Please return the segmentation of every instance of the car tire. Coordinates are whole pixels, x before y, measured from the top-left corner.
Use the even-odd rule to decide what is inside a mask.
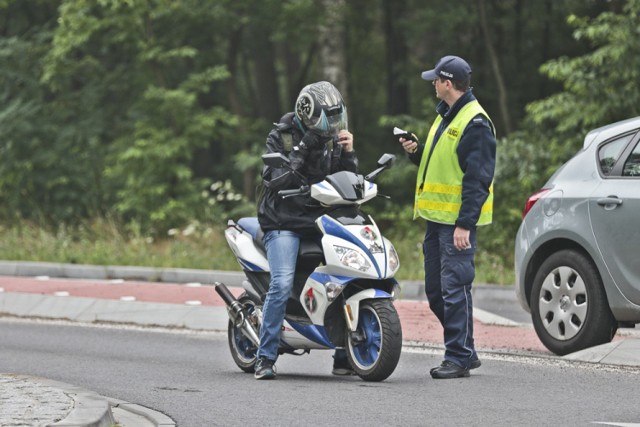
[[[610,310],[600,276],[590,260],[576,250],[563,250],[552,254],[542,263],[534,279],[530,302],[533,324],[536,332],[541,341],[549,350],[558,355],[563,355],[611,341],[617,329],[617,323]]]

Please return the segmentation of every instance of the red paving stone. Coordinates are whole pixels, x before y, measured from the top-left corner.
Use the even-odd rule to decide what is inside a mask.
[[[220,306],[225,305],[212,286],[207,285],[193,287],[182,284],[158,283],[127,281],[123,282],[115,281],[51,278],[42,280],[31,277],[18,277],[0,276],[0,287],[6,292],[19,292],[48,295],[53,295],[57,292],[68,292],[69,296],[105,299],[117,299],[134,296],[137,301],[178,304],[184,304],[188,301],[199,301],[206,306]],[[514,351],[523,351],[550,354],[539,340],[531,327],[500,326],[484,324],[476,320],[474,324],[474,334],[477,350],[492,349]],[[443,341],[442,327],[429,309],[428,303],[421,301],[399,300],[394,303],[401,321],[404,340],[434,345],[442,345]],[[229,288],[237,296],[244,291],[239,288]]]
[[[115,281],[66,279],[52,278],[44,280],[28,277],[14,277],[0,276],[0,288],[4,288],[5,292],[16,292],[33,293],[47,295],[53,295],[57,292],[68,292],[69,296],[119,300],[122,296],[134,296],[137,301],[146,302],[181,304],[195,300],[200,301],[202,305],[219,306],[225,305],[212,286],[191,287],[181,284],[158,283],[127,281],[123,282]],[[242,289],[231,289],[232,293],[237,295],[241,293]]]
[[[501,326],[485,324],[475,319],[474,324],[474,337],[477,350],[486,349],[523,351],[551,354],[541,343],[532,327],[520,326]],[[414,341],[439,345],[443,345],[443,330],[438,320],[429,308],[428,303],[419,301],[409,301],[404,300],[394,302],[401,320],[404,341]]]

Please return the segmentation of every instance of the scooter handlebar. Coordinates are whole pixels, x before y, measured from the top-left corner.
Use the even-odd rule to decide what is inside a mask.
[[[297,189],[283,190],[278,191],[278,195],[283,198],[285,198],[300,195],[305,194],[309,192],[309,187],[308,185],[304,185]]]

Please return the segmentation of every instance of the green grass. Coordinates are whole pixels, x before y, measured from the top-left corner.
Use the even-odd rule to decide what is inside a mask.
[[[8,228],[0,226],[0,259],[6,260],[51,262],[100,265],[117,265],[180,268],[235,270],[239,267],[227,245],[222,228],[212,228],[204,226],[191,226],[184,230],[173,230],[160,238],[140,235],[136,232],[123,232],[115,224],[103,221],[89,225],[72,229],[64,229],[54,232],[30,225]]]
[[[173,230],[160,237],[145,236],[134,230],[124,231],[114,223],[105,220],[101,220],[71,229],[61,229],[54,232],[32,225],[24,224],[12,227],[0,226],[0,259],[4,260],[49,262],[100,265],[120,265],[165,268],[183,268],[239,271],[240,267],[233,256],[224,237],[224,228],[219,225],[194,224],[182,230]],[[423,231],[417,222],[414,230],[406,235],[386,235],[393,242],[400,258],[401,266],[397,280],[424,280],[422,247]],[[513,263],[509,258],[479,250],[476,257],[476,283],[513,284]]]

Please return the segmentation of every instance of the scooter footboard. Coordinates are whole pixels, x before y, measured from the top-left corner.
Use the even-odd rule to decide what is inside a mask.
[[[285,319],[283,326],[282,337],[282,341],[288,346],[295,349],[322,349],[335,348],[324,327],[325,326],[318,325],[299,323],[289,319]]]

